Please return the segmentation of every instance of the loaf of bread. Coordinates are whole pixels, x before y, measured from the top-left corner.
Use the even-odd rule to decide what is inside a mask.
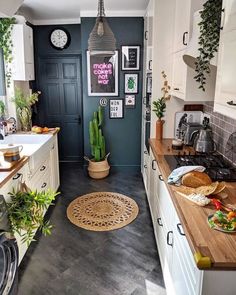
[[[203,172],[193,171],[186,174],[182,177],[182,183],[183,185],[188,187],[197,188],[201,186],[203,186],[210,185],[212,182],[211,178],[205,173]]]

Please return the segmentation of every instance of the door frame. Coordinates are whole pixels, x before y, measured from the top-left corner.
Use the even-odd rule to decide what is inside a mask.
[[[84,124],[83,99],[83,89],[82,70],[82,53],[74,54],[64,54],[60,53],[62,54],[56,54],[38,55],[38,56],[36,60],[36,64],[35,66],[36,70],[35,83],[35,87],[37,91],[39,90],[40,92],[40,83],[39,79],[40,75],[40,60],[45,59],[51,59],[56,58],[54,59],[63,58],[77,58],[80,66],[79,72],[80,70],[80,81],[81,87],[80,91],[81,99],[80,103],[81,111],[81,125],[82,131],[81,129],[82,135],[81,134],[82,144],[82,154],[84,154]],[[38,117],[38,121],[41,126],[43,120],[42,119],[41,112],[40,112]],[[63,161],[59,160],[59,162],[70,162],[68,161]],[[81,162],[77,162],[83,165],[83,159]],[[40,101],[40,96],[39,99]]]

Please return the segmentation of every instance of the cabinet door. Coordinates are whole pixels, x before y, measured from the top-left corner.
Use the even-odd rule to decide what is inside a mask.
[[[187,74],[187,65],[184,63],[183,58],[184,51],[181,51],[174,54],[173,65],[173,70],[172,95],[182,99],[185,99],[186,84]]]
[[[183,295],[181,294],[190,295],[195,295],[200,294],[201,284],[203,272],[198,269],[194,260],[193,255],[186,238],[181,224],[175,211],[173,221],[174,244],[173,246],[172,269],[172,279],[176,295]]]
[[[190,23],[190,17],[191,1],[189,0],[176,0],[175,22],[175,28],[174,47],[174,51],[176,52],[186,48],[188,44],[189,37]]]
[[[55,135],[54,138],[51,148],[50,153],[50,158],[51,176],[51,188],[56,191],[58,190],[60,184],[59,171],[59,163],[58,152],[57,135]]]
[[[218,112],[228,116],[234,118],[236,117],[236,86],[235,79],[236,57],[236,0],[228,0],[223,2],[223,7],[225,10],[222,16],[223,21],[222,22],[223,30],[221,31],[219,51],[218,59],[217,78],[216,82],[215,105],[215,110]]]

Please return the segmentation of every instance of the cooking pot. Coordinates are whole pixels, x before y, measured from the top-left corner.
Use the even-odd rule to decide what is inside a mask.
[[[23,146],[21,145],[7,144],[9,145],[0,145],[0,152],[2,152],[4,157],[4,160],[8,162],[12,162],[17,161],[20,159],[20,153],[23,149]]]
[[[216,145],[212,138],[212,133],[211,129],[201,129],[196,136],[193,147],[194,147],[195,151],[201,153],[212,153],[216,151]]]

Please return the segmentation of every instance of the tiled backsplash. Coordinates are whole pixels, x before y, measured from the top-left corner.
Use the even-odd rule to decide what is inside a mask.
[[[228,140],[230,136],[233,132],[236,132],[236,119],[232,119],[223,115],[220,114],[213,111],[213,102],[206,102],[204,105],[204,112],[209,115],[210,115],[210,123],[213,133],[213,138],[215,142],[217,145],[217,150],[233,163],[236,164],[236,146],[234,147],[227,145]],[[234,148],[235,153],[233,153],[232,148]],[[236,136],[234,138],[236,141]]]

